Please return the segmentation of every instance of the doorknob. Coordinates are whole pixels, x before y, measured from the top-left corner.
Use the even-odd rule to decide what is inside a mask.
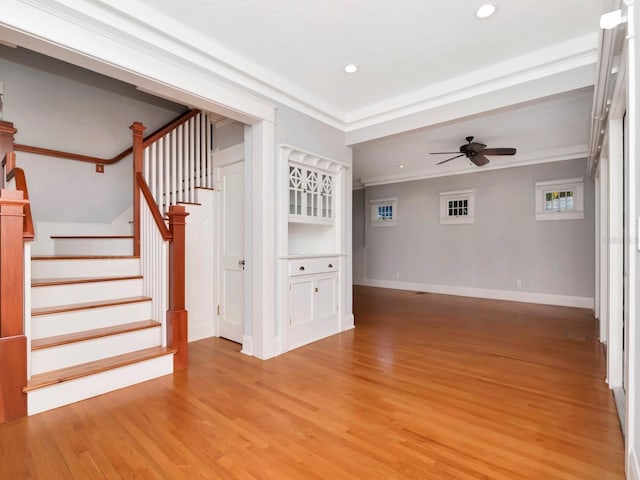
[[[243,271],[245,268],[245,261],[246,260],[242,259],[238,261],[238,265],[242,268]]]

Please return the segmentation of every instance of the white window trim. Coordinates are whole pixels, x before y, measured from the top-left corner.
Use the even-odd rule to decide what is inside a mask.
[[[397,218],[398,212],[397,201],[397,197],[391,197],[393,198],[373,199],[369,201],[371,208],[371,217],[370,222],[371,226],[376,227],[386,227],[395,226]],[[377,214],[377,208],[381,205],[392,205],[393,218],[389,220],[382,219],[378,219]]]
[[[536,221],[584,219],[584,180],[581,176],[576,178],[548,181],[535,182],[535,215]],[[545,211],[545,193],[554,191],[573,191],[574,207],[572,210],[564,211]]]
[[[440,198],[440,225],[463,224],[471,224],[475,223],[475,189],[467,189],[465,190],[461,190],[442,192],[439,194]],[[456,200],[467,200],[468,215],[464,216],[448,216],[448,202]]]

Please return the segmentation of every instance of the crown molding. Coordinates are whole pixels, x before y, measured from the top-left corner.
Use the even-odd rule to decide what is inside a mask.
[[[392,120],[426,110],[489,93],[583,67],[589,65],[595,65],[598,57],[598,37],[595,33],[582,36],[545,48],[498,63],[434,84],[404,95],[395,97],[352,113],[347,116],[347,132]]]
[[[256,94],[269,102],[275,102],[285,105],[344,132],[349,132],[403,117],[505,88],[596,63],[597,57],[597,34],[586,35],[498,63],[376,104],[353,112],[342,111],[278,74],[259,65],[233,52],[219,43],[164,14],[151,10],[135,0],[124,2],[117,0],[8,0],[7,10],[27,6],[61,18],[77,27],[110,39],[122,45],[145,53],[161,61],[203,77],[215,79],[223,84],[231,82],[236,90]],[[30,32],[29,24],[23,22],[24,31]],[[0,12],[0,24],[3,23],[4,12]]]
[[[466,166],[462,168],[444,170],[440,168],[432,168],[398,174],[360,179],[353,185],[368,187],[372,186],[434,178],[475,173],[479,173],[506,168],[510,168],[538,164],[549,163],[588,157],[588,145],[578,145],[576,146],[548,150],[525,155],[519,155],[511,160],[506,160],[494,161],[490,164],[481,168]]]

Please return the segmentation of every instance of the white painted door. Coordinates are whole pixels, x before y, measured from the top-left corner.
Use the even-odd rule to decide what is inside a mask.
[[[219,319],[220,323],[220,336],[241,344],[244,331],[244,197],[244,161],[220,167],[220,244],[220,301]]]

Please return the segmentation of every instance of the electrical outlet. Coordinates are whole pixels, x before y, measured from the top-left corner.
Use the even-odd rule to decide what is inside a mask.
[[[396,278],[400,278],[400,272],[396,272],[395,274]]]
[[[517,278],[516,283],[517,288],[521,288],[522,286],[522,280]]]

